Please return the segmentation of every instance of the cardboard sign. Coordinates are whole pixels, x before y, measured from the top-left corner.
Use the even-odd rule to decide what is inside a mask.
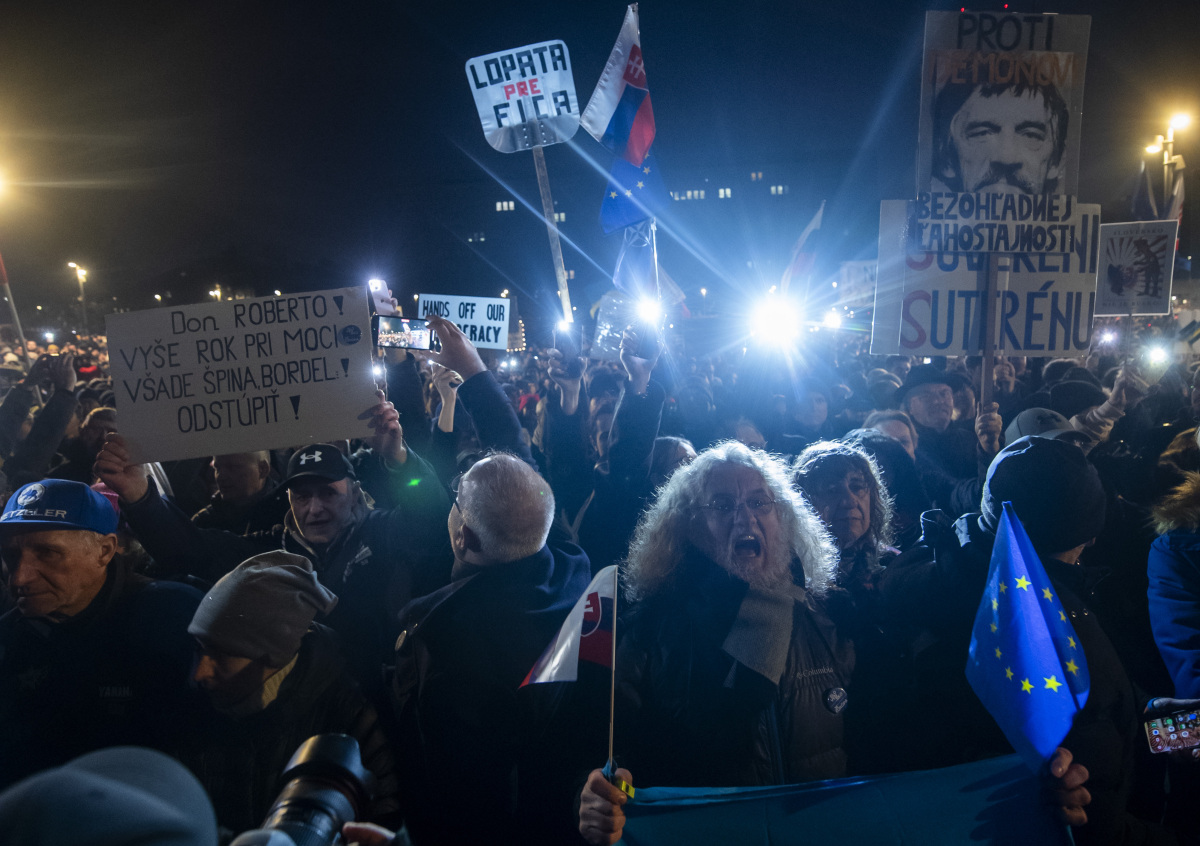
[[[904,252],[909,240],[898,217],[897,201],[889,201],[881,209],[880,267],[871,348],[873,353],[897,352],[908,355],[960,355],[981,353],[983,342],[982,299],[989,256],[982,253]],[[993,314],[997,324],[997,349],[1012,354],[1072,356],[1084,354],[1090,345],[1095,301],[1099,206],[1083,205],[1080,209],[1080,237],[1073,252],[1052,254],[1005,254],[1001,260]],[[895,295],[897,279],[902,279],[902,294],[897,304]],[[893,347],[888,340],[898,325],[898,343]]]
[[[511,302],[504,298],[494,298],[420,294],[417,317],[426,319],[431,315],[440,316],[456,324],[477,348],[507,350]]]
[[[119,426],[139,461],[166,460],[245,452],[372,435],[365,412],[375,404],[371,337],[366,292],[361,286],[323,292],[231,301],[108,315],[106,325]]]
[[[486,139],[497,151],[511,153],[570,140],[579,127],[580,116],[567,47],[563,41],[549,41],[469,59],[465,67]]]
[[[1176,244],[1179,220],[1164,220],[1102,225],[1100,232],[1100,258],[1096,282],[1096,313],[1103,316],[1122,315],[1161,315],[1171,313],[1171,295]]]
[[[1090,16],[965,12],[927,12],[922,73],[917,192],[1056,194],[1077,195],[1078,157]]]
[[[1088,237],[1079,231],[1085,217],[1075,197],[1050,194],[977,193],[923,192],[908,206],[910,247],[911,251],[954,252],[1016,252],[1028,254],[1075,252],[1080,239]]]

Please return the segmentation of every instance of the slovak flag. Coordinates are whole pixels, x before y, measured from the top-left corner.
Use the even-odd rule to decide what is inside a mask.
[[[573,681],[577,680],[579,661],[585,661],[610,668],[613,664],[614,617],[617,567],[613,565],[600,570],[571,610],[554,640],[546,649],[522,682],[521,688],[528,684],[559,681]]]
[[[655,136],[655,125],[640,44],[637,4],[629,5],[620,34],[592,95],[581,117],[581,126],[599,142],[637,167],[642,164]]]

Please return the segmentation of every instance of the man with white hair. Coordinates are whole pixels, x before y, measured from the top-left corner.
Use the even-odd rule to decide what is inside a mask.
[[[785,465],[765,453],[729,441],[708,450],[674,474],[639,524],[628,558],[627,591],[633,601],[618,649],[618,758],[630,768],[617,771],[624,780],[675,786],[747,786],[835,778],[846,774],[842,719],[855,654],[851,643],[838,634],[821,601],[833,581],[837,553],[813,509],[788,484]],[[625,795],[594,770],[582,794],[579,831],[589,843],[613,843],[621,836]]]
[[[549,538],[556,503],[549,484],[526,462],[508,453],[493,453],[480,460],[458,479],[447,525],[454,557],[451,585],[411,603],[402,611],[392,692],[400,734],[396,759],[404,762],[401,792],[408,829],[414,843],[519,843],[564,842],[553,828],[571,821],[547,813],[554,802],[538,800],[569,781],[548,771],[558,757],[546,730],[549,686],[520,687],[523,680],[590,582],[590,563],[579,546]],[[569,793],[560,804],[570,808]]]

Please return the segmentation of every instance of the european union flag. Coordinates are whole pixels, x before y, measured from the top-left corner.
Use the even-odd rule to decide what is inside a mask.
[[[1085,655],[1037,555],[1010,502],[1004,504],[990,563],[987,585],[974,624],[966,672],[969,683],[1027,765],[1037,772],[1067,735],[1076,713],[1086,704],[1090,683]]]
[[[601,226],[606,234],[660,215],[668,196],[653,153],[649,153],[641,165],[634,165],[623,159],[616,159],[613,164],[600,211]]]

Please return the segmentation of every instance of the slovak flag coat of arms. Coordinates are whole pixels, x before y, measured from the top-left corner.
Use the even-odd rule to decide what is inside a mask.
[[[580,125],[599,142],[635,166],[642,164],[655,136],[655,124],[641,50],[637,4],[628,7],[620,34],[592,95],[580,119]]]
[[[613,565],[599,571],[569,613],[558,634],[528,673],[520,687],[534,683],[577,680],[579,661],[586,661],[609,668],[613,666],[613,647],[616,580],[617,567]]]

